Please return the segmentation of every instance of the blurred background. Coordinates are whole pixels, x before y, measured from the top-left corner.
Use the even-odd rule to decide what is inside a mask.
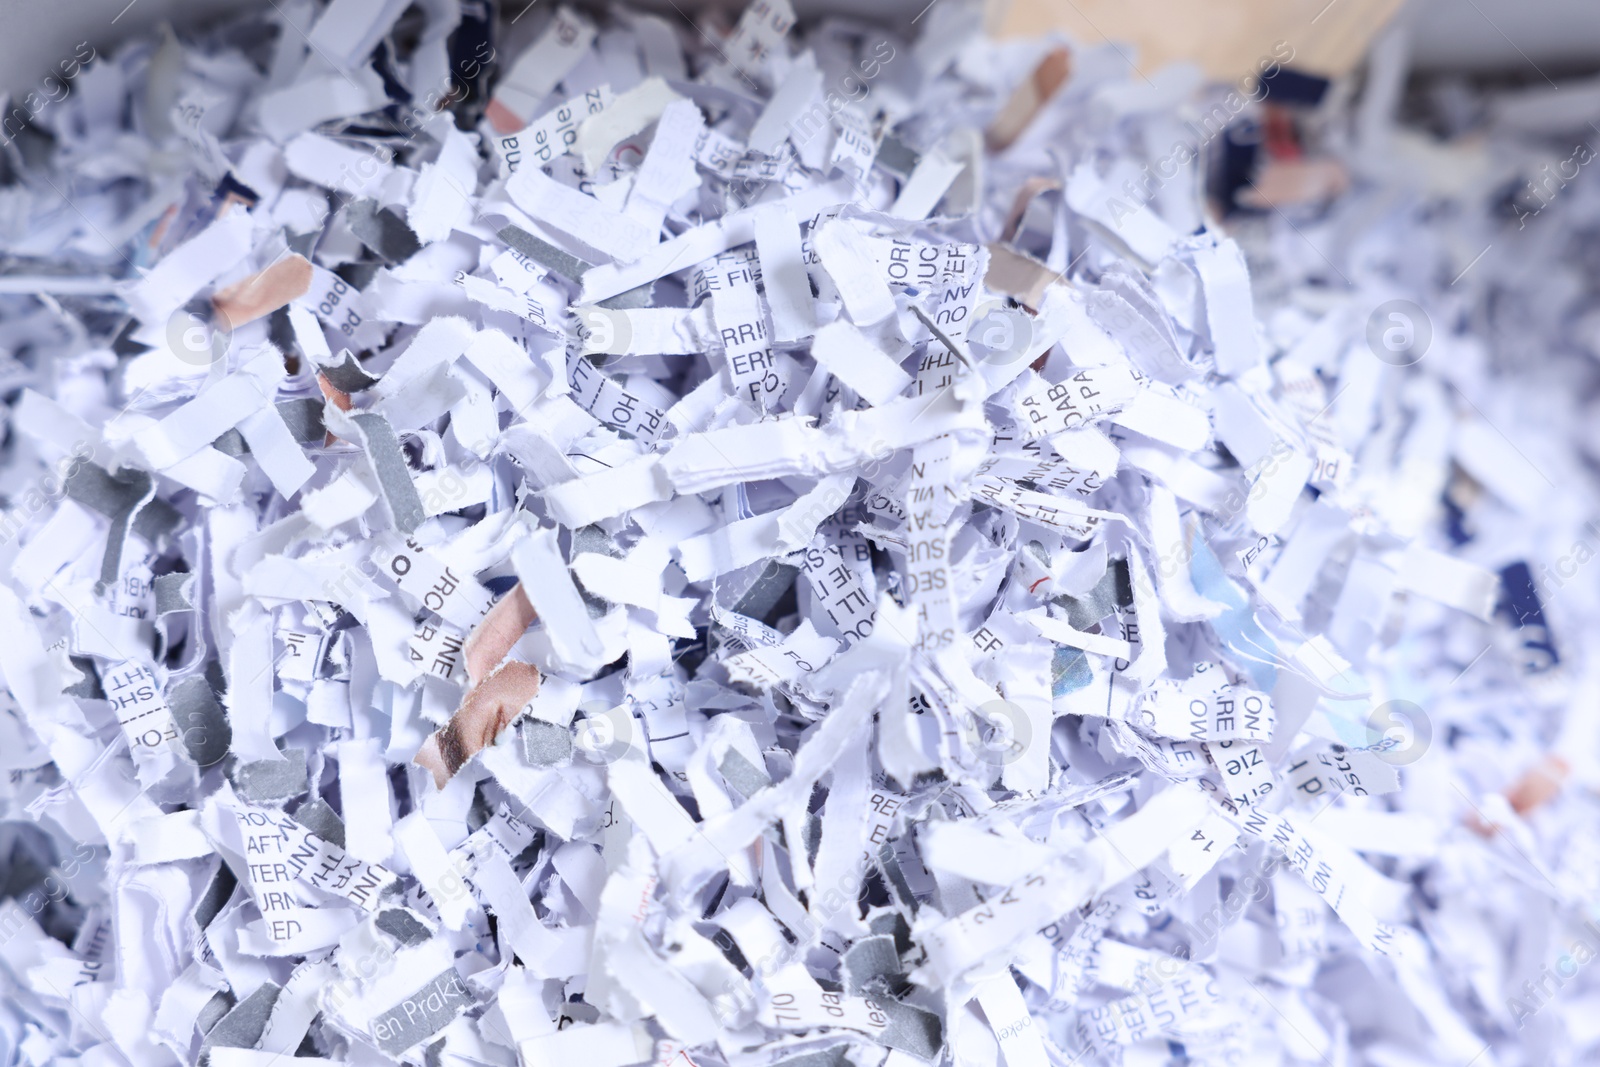
[[[1446,73],[1557,83],[1600,73],[1600,4],[1593,0],[1195,0],[991,0],[990,25],[998,32],[1016,36],[1058,27],[1087,44],[1112,39],[1134,45],[1140,66],[1148,71],[1180,57],[1195,60],[1219,81],[1241,77],[1279,39],[1293,42],[1301,66],[1320,74],[1343,74],[1357,63],[1374,37],[1391,22],[1406,28],[1413,73]],[[51,63],[85,40],[101,52],[130,35],[164,22],[195,23],[258,0],[0,0],[0,89],[19,96],[48,74]],[[800,16],[839,13],[905,27],[928,9],[928,0],[793,0]],[[738,9],[744,4],[701,0],[645,0],[643,6],[697,17],[714,7]],[[500,6],[506,18],[549,0],[508,0]]]

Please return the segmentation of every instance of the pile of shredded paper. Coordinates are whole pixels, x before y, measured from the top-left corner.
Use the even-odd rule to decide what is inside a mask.
[[[976,4],[939,0],[902,34],[844,18],[798,26],[786,0],[757,0],[726,20],[532,6],[498,19],[478,0],[281,0],[227,25],[77,55],[22,129],[6,121],[0,193],[0,495],[0,1063],[83,1067],[322,1063],[513,1067],[1067,1067],[1072,1064],[1508,1065],[1593,1063],[1600,1040],[1600,849],[1594,793],[1600,684],[1580,667],[1600,609],[1596,477],[1600,183],[1585,168],[1597,88],[1489,92],[1445,81],[1404,106],[1405,37],[1386,37],[1364,71],[1297,116],[1304,158],[1276,157],[1249,191],[1258,210],[1225,218],[1206,194],[1208,161],[1261,116],[1289,43],[1249,86],[1210,86],[1180,67],[1142,76],[1119,45],[985,40]],[[1427,133],[1395,119],[1424,106]]]

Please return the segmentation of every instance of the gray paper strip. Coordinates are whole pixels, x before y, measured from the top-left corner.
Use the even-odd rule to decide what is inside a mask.
[[[65,481],[66,496],[110,518],[129,508],[138,500],[139,493],[135,486],[129,482],[114,477],[103,468],[91,463],[77,463]]]
[[[397,1056],[443,1029],[463,1011],[474,1003],[474,999],[457,970],[447,969],[390,1009],[376,1016],[371,1023],[373,1035],[382,1051]]]
[[[113,475],[97,465],[84,462],[76,465],[65,481],[65,493],[75,501],[108,517],[112,521],[102,561],[100,580],[102,584],[114,583],[118,576],[123,543],[130,527],[148,540],[164,526],[168,529],[178,518],[169,505],[162,504],[163,511],[152,516],[151,523],[139,523],[134,516],[141,514],[141,504],[153,500],[154,480],[148,472],[136,471]]]
[[[541,720],[530,719],[521,724],[519,732],[523,745],[524,757],[529,764],[536,767],[548,767],[564,763],[570,759],[572,754],[572,734],[567,728]]]
[[[366,448],[380,483],[380,489],[398,529],[409,534],[425,520],[426,514],[407,465],[398,438],[385,417],[374,413],[363,413],[352,416],[365,438]]]
[[[850,1046],[845,1043],[841,1043],[818,1051],[804,1053],[776,1061],[771,1067],[849,1067],[851,1062],[846,1055]]]
[[[345,847],[345,828],[342,819],[326,801],[319,797],[314,797],[297,808],[291,816],[294,820],[324,840],[343,848]]]
[[[767,616],[792,587],[799,572],[798,568],[770,560],[758,570],[754,567],[747,568],[745,575],[753,571],[755,576],[741,593],[732,608],[732,612],[765,622]]]
[[[1114,564],[1109,566],[1097,585],[1080,597],[1065,596],[1058,598],[1053,602],[1066,607],[1068,623],[1078,630],[1087,630],[1099,623],[1117,609],[1117,573]]]
[[[88,656],[69,655],[69,663],[78,673],[80,677],[63,688],[63,693],[88,699],[105,699],[105,694],[99,680],[93,658]]]
[[[942,1044],[942,1021],[939,1016],[888,997],[874,997],[874,1001],[889,1018],[889,1024],[880,1037],[884,1044],[930,1062],[938,1059]]]
[[[132,529],[139,536],[152,545],[175,529],[183,519],[178,511],[165,501],[157,497],[153,497],[138,510],[134,518]]]
[[[210,446],[232,458],[238,459],[249,452],[249,447],[242,434],[237,428],[230,428],[214,440]]]
[[[194,609],[192,585],[197,575],[187,572],[180,572],[155,577],[153,582],[156,604],[156,611],[158,616]]]
[[[891,133],[883,137],[875,161],[886,170],[903,179],[908,178],[915,169],[921,158],[920,154]]]
[[[509,246],[544,267],[576,282],[581,281],[583,274],[592,266],[516,226],[509,225],[499,230],[497,236]]]
[[[124,543],[137,511],[155,495],[155,485],[153,476],[147,472],[139,471],[126,475],[133,501],[128,509],[113,516],[102,560],[100,587],[108,587],[116,584],[120,576],[120,564]]]
[[[347,352],[339,363],[320,366],[319,370],[332,386],[346,393],[357,393],[372,387],[378,379],[366,373],[354,356]]]
[[[320,444],[325,440],[326,431],[322,415],[323,401],[316,399],[303,398],[277,402],[276,408],[296,442],[302,444]]]
[[[420,250],[421,245],[416,235],[401,217],[390,208],[382,207],[373,198],[353,201],[346,209],[346,217],[351,230],[364,244],[381,258],[392,264],[402,263]]]
[[[201,767],[211,766],[227,756],[231,742],[231,729],[222,706],[206,679],[196,676],[180,680],[169,689],[166,698],[181,739],[191,759]]]
[[[843,958],[846,993],[853,995],[869,995],[880,988],[888,977],[903,974],[904,970],[892,935],[885,934],[861,938],[846,951]]]
[[[302,749],[288,749],[283,751],[283,759],[245,762],[234,766],[228,776],[241,796],[252,804],[270,806],[308,791],[306,751]]]
[[[735,749],[729,748],[718,767],[726,783],[743,797],[747,799],[760,790],[771,784],[771,779],[765,770],[754,765]]]
[[[403,908],[391,908],[380,912],[374,920],[374,925],[405,947],[413,947],[427,941],[432,935],[431,931],[411,912]]]
[[[236,1048],[254,1048],[261,1038],[281,990],[281,986],[269,981],[259,987],[224,1016],[206,1036],[204,1045],[207,1049],[218,1046]]]

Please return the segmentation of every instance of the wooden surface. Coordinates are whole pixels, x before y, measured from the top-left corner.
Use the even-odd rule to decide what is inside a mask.
[[[1401,5],[1402,0],[1233,0],[992,0],[996,5],[991,22],[1003,36],[1033,35],[1052,28],[1063,30],[1079,42],[1094,45],[1115,41],[1146,74],[1178,59],[1196,60],[1213,79],[1233,81],[1254,75],[1262,66],[1292,48],[1294,68],[1325,75],[1344,74],[1360,60],[1372,40]]]

